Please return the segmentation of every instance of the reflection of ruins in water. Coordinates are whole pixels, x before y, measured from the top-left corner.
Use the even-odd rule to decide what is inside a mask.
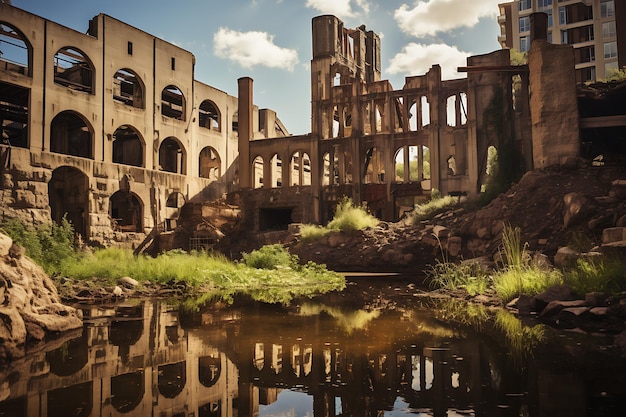
[[[281,390],[287,389],[308,394],[313,416],[379,416],[392,409],[399,397],[412,411],[425,411],[429,415],[446,415],[446,410],[464,410],[471,415],[538,415],[537,394],[541,374],[549,379],[555,377],[530,365],[531,372],[523,374],[513,370],[493,339],[485,334],[461,333],[435,321],[424,311],[385,312],[354,332],[343,329],[328,314],[301,315],[278,308],[253,307],[247,310],[230,308],[202,314],[180,315],[176,309],[158,301],[145,301],[138,304],[112,307],[90,307],[85,309],[85,326],[81,336],[66,342],[55,350],[31,355],[11,371],[0,374],[0,416],[30,417],[85,416],[241,417],[258,415],[262,405],[275,402]],[[554,403],[568,401],[576,406],[578,393],[569,392],[563,399],[554,398]]]

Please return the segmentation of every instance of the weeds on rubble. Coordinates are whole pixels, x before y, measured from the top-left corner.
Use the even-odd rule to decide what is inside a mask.
[[[463,289],[471,295],[482,294],[493,291],[504,301],[508,301],[521,294],[533,295],[543,291],[549,287],[563,283],[563,275],[559,270],[542,268],[533,260],[525,244],[521,244],[520,229],[505,225],[502,234],[502,241],[499,253],[502,262],[491,275],[479,268],[477,264],[466,262],[458,264],[445,261],[436,264],[429,270],[425,271],[433,286],[453,290]]]
[[[350,198],[344,197],[338,204],[333,218],[326,227],[311,225],[305,225],[301,227],[300,234],[302,241],[307,242],[317,240],[329,233],[333,231],[351,231],[360,230],[378,225],[379,221],[376,217],[372,216],[368,211],[366,205],[356,206]]]
[[[409,223],[415,224],[423,220],[431,218],[437,214],[449,209],[459,204],[459,200],[457,197],[449,196],[442,197],[438,192],[436,194],[433,189],[433,194],[431,194],[431,199],[426,203],[416,205],[414,209],[408,214],[407,218]]]
[[[578,259],[575,267],[565,272],[565,282],[572,287],[575,292],[582,295],[591,292],[598,291],[612,294],[626,291],[626,264],[624,261],[614,257],[600,258]]]

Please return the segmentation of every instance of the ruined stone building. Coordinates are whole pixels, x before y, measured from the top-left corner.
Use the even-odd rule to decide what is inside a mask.
[[[311,74],[312,129],[309,135],[265,140],[247,140],[253,134],[242,129],[241,116],[246,113],[244,96],[251,103],[252,79],[240,79],[240,161],[249,161],[250,172],[240,176],[241,192],[245,207],[244,220],[252,230],[268,230],[284,227],[291,222],[325,222],[331,218],[336,204],[344,195],[367,204],[371,212],[381,219],[396,220],[436,189],[444,195],[477,195],[488,179],[487,162],[490,149],[516,155],[509,161],[518,172],[562,163],[579,152],[579,127],[574,71],[562,71],[574,66],[574,55],[570,45],[554,45],[547,42],[548,15],[537,12],[532,19],[536,41],[529,52],[529,65],[510,66],[509,49],[467,58],[467,78],[442,80],[440,66],[434,65],[426,74],[407,77],[401,89],[394,89],[388,80],[381,80],[380,37],[363,26],[351,29],[335,16],[320,16],[313,19]]]
[[[136,245],[158,232],[176,227],[183,204],[207,202],[228,194],[242,207],[241,227],[254,231],[285,229],[291,223],[324,223],[331,218],[337,202],[347,196],[357,203],[366,203],[373,214],[384,220],[396,220],[436,190],[445,195],[478,195],[489,179],[488,158],[492,152],[507,156],[508,169],[518,172],[560,164],[580,153],[580,127],[572,46],[548,43],[549,16],[543,12],[530,14],[531,42],[527,65],[511,66],[508,48],[467,59],[467,77],[443,81],[439,65],[434,64],[426,74],[408,76],[400,90],[381,78],[380,36],[365,27],[347,28],[340,19],[326,14],[312,19],[311,102],[311,134],[292,137],[273,111],[257,109],[253,100],[253,79],[239,78],[237,98],[194,79],[194,55],[178,47],[101,13],[91,20],[86,35],[6,4],[0,4],[0,124],[3,136],[1,188],[3,215],[36,224],[67,217],[86,240],[106,245],[120,243]],[[591,127],[609,124],[626,126],[621,115],[607,120],[604,114],[589,113],[583,123]]]
[[[622,0],[516,0],[499,5],[500,13],[498,20],[501,30],[498,40],[503,48],[512,48],[525,53],[530,49],[530,15],[535,12],[545,12],[548,16],[548,41],[555,44],[572,45],[574,49],[575,59],[576,79],[579,83],[603,79],[609,75],[611,71],[626,66],[626,1]]]
[[[28,223],[58,222],[65,214],[85,240],[103,244],[141,241],[147,232],[174,227],[181,208],[186,202],[213,199],[233,190],[237,182],[237,98],[194,79],[195,58],[190,52],[103,14],[93,18],[85,35],[2,2],[0,9],[0,111],[2,171],[0,189],[4,218],[17,217]],[[259,109],[250,103],[254,125],[263,129],[253,129],[252,136],[278,137],[288,133],[273,111]]]

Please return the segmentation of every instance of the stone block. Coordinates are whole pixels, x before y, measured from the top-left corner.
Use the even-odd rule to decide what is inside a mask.
[[[608,244],[622,241],[626,240],[626,227],[614,227],[612,228],[608,228],[603,230],[602,237],[602,244]]]

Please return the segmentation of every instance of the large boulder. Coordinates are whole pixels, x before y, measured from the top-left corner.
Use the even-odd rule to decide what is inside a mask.
[[[43,269],[28,258],[22,255],[23,251],[13,246],[11,239],[0,233],[0,360],[7,360],[23,356],[28,348],[66,331],[82,327],[82,312],[73,308],[62,304],[55,285]]]

